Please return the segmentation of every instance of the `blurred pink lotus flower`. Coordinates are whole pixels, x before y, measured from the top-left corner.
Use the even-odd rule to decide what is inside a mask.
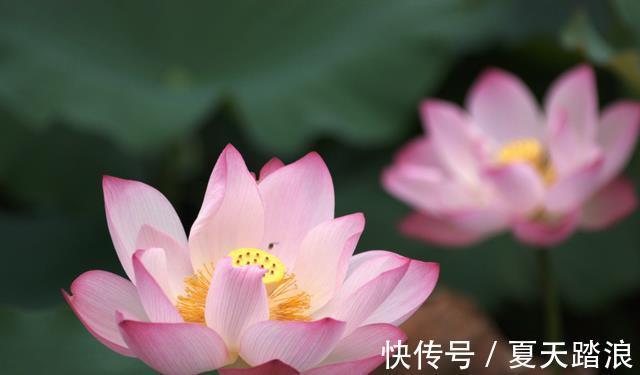
[[[302,372],[306,374],[367,373],[382,363],[381,349],[387,339],[394,343],[407,337],[396,327],[411,316],[430,294],[438,278],[439,268],[437,264],[413,260],[385,251],[371,251],[352,256],[364,226],[364,217],[360,213],[334,218],[334,194],[331,176],[320,156],[313,152],[288,166],[274,158],[261,169],[258,182],[248,170],[239,152],[229,144],[218,159],[208,184],[202,207],[187,239],[182,225],[172,206],[160,192],[140,182],[107,177],[103,181],[107,222],[116,251],[129,280],[108,272],[95,270],[84,273],[73,282],[70,295],[64,292],[65,298],[86,328],[102,343],[118,353],[139,358],[155,370],[167,374],[194,374],[217,369],[223,374],[282,374]]]
[[[401,222],[401,230],[409,236],[430,242],[451,246],[464,246],[509,229],[520,241],[533,246],[548,247],[565,240],[578,228],[589,230],[603,229],[631,213],[637,207],[633,184],[618,175],[632,153],[638,134],[640,119],[640,106],[637,102],[621,101],[611,104],[599,115],[594,73],[589,66],[580,66],[563,74],[551,87],[542,112],[525,85],[514,75],[498,69],[491,69],[482,74],[469,92],[466,112],[452,103],[436,100],[425,100],[420,108],[427,135],[413,140],[401,149],[392,165],[383,173],[383,184],[390,193],[414,207],[416,211]]]

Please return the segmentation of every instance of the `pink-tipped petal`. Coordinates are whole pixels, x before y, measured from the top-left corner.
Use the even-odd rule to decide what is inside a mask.
[[[274,157],[274,158],[270,159],[261,169],[259,175],[259,183],[263,180],[269,175],[277,170],[281,168],[286,165],[279,159]]]
[[[264,211],[255,178],[250,174],[239,152],[233,146],[228,145],[221,154],[214,168],[209,181],[202,206],[197,218],[190,231],[189,243],[194,269],[199,269],[206,265],[217,261],[233,250],[243,247],[258,247],[263,236],[264,222]]]
[[[216,266],[212,279],[210,288],[207,296],[205,316],[207,326],[213,329],[223,337],[229,349],[234,352],[238,350],[240,336],[246,327],[269,318],[269,311],[266,290],[262,280],[265,271],[256,266],[249,266],[237,267],[231,266],[231,258],[223,258]]]
[[[403,278],[410,266],[410,260],[401,256],[391,253],[385,253],[384,256],[373,257],[363,262],[356,268],[349,271],[346,279],[341,288],[336,294],[334,298],[314,314],[314,318],[329,317],[347,322],[346,334],[350,333],[357,328],[370,317],[389,296]]]
[[[364,324],[383,323],[389,323],[395,325],[400,325],[407,319],[420,307],[433,291],[438,280],[440,269],[439,264],[430,262],[426,262],[415,260],[410,260],[410,265],[403,277],[388,297],[366,320]],[[380,256],[384,256],[385,251],[376,251]]]
[[[594,73],[591,67],[585,65],[581,65],[565,73],[557,79],[551,87],[546,98],[545,105],[545,109],[547,116],[554,117],[558,112],[566,111],[568,122],[575,132],[581,143],[590,143],[595,140],[597,119],[598,103],[596,84]]]
[[[404,276],[409,266],[411,260],[398,254],[386,251],[365,251],[350,258],[345,281],[340,291],[341,296],[346,296],[356,291],[361,287],[374,280],[384,273],[390,271],[394,272],[399,271]]]
[[[168,298],[171,303],[175,302],[168,278],[168,263],[164,249],[159,248],[140,249],[134,253],[133,258],[135,277],[133,281],[140,292],[140,288],[137,284],[139,280],[143,281],[147,281],[150,279],[159,287],[161,292]],[[150,287],[148,281],[145,287],[146,288]],[[136,268],[136,262],[138,263],[138,267]],[[146,277],[148,274],[149,278]]]
[[[484,157],[480,140],[462,110],[453,104],[447,102],[435,100],[427,100],[421,106],[421,116],[427,127],[428,135],[432,140],[438,156],[449,172],[466,182],[473,183],[477,181],[477,169]]]
[[[160,373],[170,375],[192,375],[214,370],[229,363],[230,356],[223,340],[215,331],[202,325],[191,323],[149,323],[127,320],[122,320],[119,325],[123,336],[128,345],[138,358]]]
[[[103,188],[107,221],[112,240],[120,261],[125,271],[131,280],[135,280],[131,261],[133,253],[137,250],[136,244],[141,228],[145,225],[149,225],[170,237],[182,247],[186,248],[187,239],[182,225],[175,211],[167,199],[155,189],[138,181],[126,180],[108,176],[103,176]]]
[[[396,197],[421,210],[436,211],[458,209],[475,205],[474,197],[466,186],[454,180],[447,179],[439,169],[408,164],[396,164],[384,171],[382,178],[382,183],[386,190]]]
[[[387,341],[392,345],[397,344],[399,340],[403,342],[407,339],[405,334],[395,326],[387,324],[373,324],[361,327],[340,341],[332,353],[317,367],[305,372],[305,375],[324,375],[339,374],[362,375],[369,374],[381,364],[385,361],[385,357],[381,355],[383,349]]]
[[[224,368],[217,371],[222,375],[296,375],[300,373],[297,370],[290,366],[278,360],[273,360],[254,367],[246,368]]]
[[[149,271],[161,284],[171,301],[175,302],[178,296],[184,292],[184,279],[193,274],[190,257],[186,248],[182,248],[175,240],[167,235],[148,225],[143,225],[136,241],[136,247],[139,249],[162,248],[164,254],[162,257],[158,256],[153,264],[149,264],[147,268],[152,267]],[[163,273],[160,275],[156,275],[156,270]]]
[[[399,340],[403,342],[407,339],[406,334],[392,324],[368,324],[357,329],[349,335],[341,339],[333,351],[322,363],[322,365],[365,359],[374,356],[379,357],[382,362],[385,356],[381,356],[382,348],[385,347],[386,342],[389,341],[390,345],[395,345]]]
[[[508,222],[508,213],[501,201],[494,198],[492,201],[484,206],[446,212],[442,212],[442,218],[450,222],[460,229],[488,235],[497,233],[505,228]]]
[[[601,187],[600,182],[601,174],[604,163],[602,156],[598,156],[592,161],[586,164],[571,174],[562,178],[549,188],[546,198],[545,207],[548,212],[554,215],[561,215],[579,208],[591,195]]]
[[[431,211],[440,211],[466,209],[476,206],[481,202],[489,198],[491,192],[479,185],[475,184],[468,185],[459,180],[455,173],[450,172],[447,166],[440,161],[433,137],[420,137],[411,141],[398,152],[393,165],[385,170],[382,176],[382,184],[389,193],[420,210]]]
[[[529,138],[542,139],[543,124],[539,108],[532,94],[522,81],[512,74],[499,69],[490,69],[481,75],[470,91],[467,101],[470,114],[477,125],[490,137],[494,140],[496,145],[500,145],[516,139]]]
[[[363,214],[357,213],[331,220],[321,224],[312,229],[302,241],[300,253],[293,269],[299,288],[313,296],[311,300],[311,312],[324,305],[334,294],[336,290],[341,285],[346,273],[349,259],[353,253],[364,227],[365,220]],[[323,272],[318,273],[318,265],[322,265]]]
[[[521,215],[525,215],[530,213],[541,205],[543,201],[545,192],[545,186],[540,176],[530,165],[522,163],[512,163],[514,164],[503,165],[490,168],[485,172],[485,176],[509,208],[509,211]]]
[[[169,286],[162,278],[167,276],[167,264],[163,249],[157,248],[138,250],[133,257],[133,264],[136,280],[136,285],[140,299],[150,320],[156,322],[178,323],[183,321],[174,304],[165,291]],[[154,270],[153,275],[149,270]]]
[[[400,224],[400,231],[406,235],[415,239],[443,246],[456,247],[467,246],[480,241],[491,235],[498,233],[506,227],[507,219],[506,214],[500,210],[486,209],[479,208],[466,211],[453,212],[439,215],[415,212],[406,217]]]
[[[253,366],[276,359],[281,361],[300,371],[306,370],[314,366],[324,359],[333,349],[342,336],[345,330],[345,322],[327,318],[310,322],[288,321],[266,321],[254,324],[245,330],[241,340],[240,355],[248,363]]]
[[[557,218],[552,222],[536,221],[524,219],[516,220],[513,226],[513,233],[520,241],[528,245],[539,247],[546,248],[556,245],[565,240],[575,231],[579,223],[579,211],[566,213],[563,217]]]
[[[439,159],[437,152],[433,144],[433,140],[425,136],[420,136],[411,140],[398,151],[394,157],[394,161],[399,164],[414,165],[426,167],[431,167],[442,168],[442,164]]]
[[[638,204],[634,186],[632,182],[624,178],[618,178],[607,185],[595,194],[582,208],[581,226],[589,230],[601,230],[609,227],[630,214],[635,210]]]
[[[147,316],[138,296],[135,286],[129,281],[117,275],[108,272],[95,270],[86,272],[75,279],[71,286],[71,296],[63,291],[63,295],[81,322],[94,337],[111,349],[121,354],[129,356],[134,355],[121,336],[116,319],[116,311],[121,311],[128,317],[141,320],[147,320]]]
[[[617,174],[621,171],[629,159],[632,153],[637,140],[640,127],[640,102],[621,101],[613,104],[606,108],[603,113],[598,130],[598,144],[602,148],[605,158],[602,174],[603,181],[608,182]]]
[[[461,247],[468,246],[476,242],[480,241],[485,237],[484,233],[466,230],[457,227],[451,222],[432,215],[414,212],[410,214],[400,222],[399,227],[400,231],[407,236],[418,240],[443,246],[454,247]]]
[[[573,173],[594,158],[599,152],[595,142],[585,142],[580,136],[575,128],[569,122],[568,114],[565,110],[560,109],[549,116],[547,133],[548,145],[551,163],[557,176],[562,178]]]
[[[265,232],[262,248],[271,248],[271,252],[280,258],[288,267],[292,267],[298,254],[300,243],[308,231],[317,225],[334,217],[334,192],[331,176],[324,162],[317,153],[312,152],[297,161],[279,169],[260,182],[259,189],[264,204],[265,214]]]

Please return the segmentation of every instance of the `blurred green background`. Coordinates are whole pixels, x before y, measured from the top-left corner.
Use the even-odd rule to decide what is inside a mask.
[[[337,214],[364,211],[368,225],[357,249],[390,249],[415,258],[441,262],[441,284],[468,295],[489,313],[509,339],[541,339],[539,286],[532,252],[505,235],[465,250],[438,249],[398,236],[395,223],[410,210],[384,193],[379,184],[380,170],[390,162],[394,150],[421,131],[416,109],[421,98],[435,96],[461,103],[473,79],[485,68],[495,65],[517,73],[540,99],[555,76],[578,62],[589,61],[596,65],[601,105],[621,97],[640,97],[640,1],[379,0],[319,1],[40,1],[0,1],[0,242],[3,256],[0,273],[0,372],[9,374],[54,373],[77,374],[137,374],[150,372],[140,362],[112,353],[89,335],[64,303],[59,291],[85,270],[101,268],[122,274],[107,231],[100,184],[103,173],[143,181],[160,189],[173,202],[187,229],[194,220],[212,167],[224,145],[231,141],[241,152],[254,171],[274,155],[290,163],[311,149],[322,153],[334,177]],[[613,229],[599,233],[580,233],[552,252],[554,265],[561,287],[567,340],[621,339],[640,345],[640,215],[636,213]],[[626,172],[640,184],[640,165],[636,156]]]

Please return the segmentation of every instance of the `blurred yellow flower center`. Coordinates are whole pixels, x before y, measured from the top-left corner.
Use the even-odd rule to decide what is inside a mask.
[[[497,155],[497,162],[500,164],[509,164],[519,162],[529,163],[542,177],[545,183],[549,185],[553,183],[555,179],[555,171],[543,146],[538,140],[531,138],[524,138],[512,141],[504,145],[499,151]]]
[[[287,273],[285,265],[274,255],[256,248],[240,248],[230,252],[227,256],[231,258],[233,267],[257,266],[266,270],[262,280],[267,292],[270,316],[270,320],[284,320],[307,321],[311,319],[309,314],[310,304],[310,298],[309,294],[298,289],[294,274]],[[178,297],[177,309],[186,322],[205,324],[205,308],[207,296],[215,268],[213,264],[209,264],[185,279],[185,292]]]

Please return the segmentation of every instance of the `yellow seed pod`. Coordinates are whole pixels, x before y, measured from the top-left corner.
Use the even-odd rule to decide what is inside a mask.
[[[255,248],[240,248],[230,252],[228,255],[232,260],[232,265],[235,267],[241,267],[251,265],[255,265],[266,270],[266,272],[263,277],[263,283],[266,285],[272,285],[281,281],[285,276],[286,272],[286,268],[279,258],[274,255],[262,250]]]

